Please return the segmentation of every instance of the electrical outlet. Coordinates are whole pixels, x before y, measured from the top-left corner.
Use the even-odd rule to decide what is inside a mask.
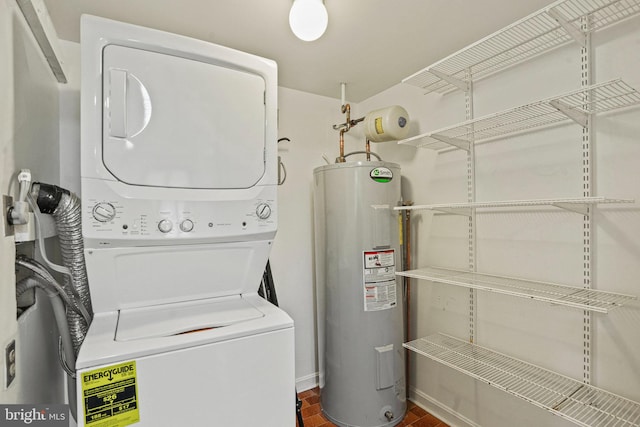
[[[5,388],[9,387],[15,378],[16,374],[16,351],[15,340],[12,340],[5,349],[5,375],[6,381]]]

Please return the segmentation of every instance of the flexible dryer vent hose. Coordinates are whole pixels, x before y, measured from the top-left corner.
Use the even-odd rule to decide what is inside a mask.
[[[84,249],[81,224],[81,208],[80,201],[75,194],[54,185],[39,183],[34,183],[32,190],[37,193],[37,204],[42,213],[51,214],[55,220],[59,239],[63,265],[69,269],[70,275],[64,275],[64,288],[72,298],[79,298],[78,304],[84,306],[89,314],[93,314],[84,257]],[[68,310],[67,319],[72,339],[75,354],[77,354],[87,332],[89,325],[82,315],[73,310]]]

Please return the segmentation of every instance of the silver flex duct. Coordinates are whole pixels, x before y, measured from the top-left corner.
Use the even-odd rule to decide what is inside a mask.
[[[80,200],[72,193],[57,186],[39,183],[33,183],[32,194],[37,195],[37,204],[40,212],[53,215],[56,223],[64,268],[64,289],[77,305],[85,308],[89,315],[93,315],[85,263],[84,258],[84,249],[81,224],[81,209]],[[74,310],[67,310],[67,319],[75,353],[77,354],[87,332],[89,324],[81,314]]]

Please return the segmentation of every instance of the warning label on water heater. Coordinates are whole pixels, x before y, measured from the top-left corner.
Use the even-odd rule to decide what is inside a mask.
[[[396,279],[395,272],[395,251],[392,249],[389,250],[373,251],[363,251],[364,307],[364,311],[373,311],[391,309],[397,305]]]

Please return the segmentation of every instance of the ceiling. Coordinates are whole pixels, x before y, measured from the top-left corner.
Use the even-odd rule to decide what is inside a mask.
[[[346,97],[349,102],[359,102],[398,83],[404,78],[469,44],[549,4],[550,0],[325,0],[329,15],[329,24],[326,32],[318,41],[306,42],[297,39],[288,27],[288,14],[293,0],[44,0],[59,38],[79,42],[79,15],[86,13],[193,37],[272,59],[279,64],[279,86],[340,99],[340,82],[346,83]]]

